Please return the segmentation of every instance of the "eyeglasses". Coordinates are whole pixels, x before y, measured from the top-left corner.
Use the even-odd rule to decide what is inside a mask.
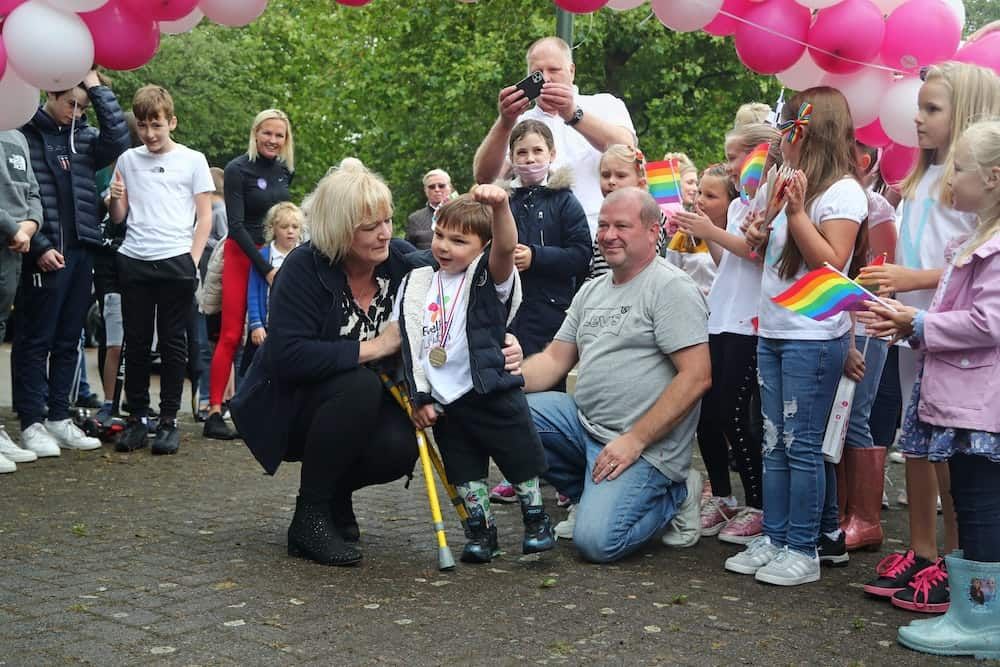
[[[445,189],[449,187],[449,184],[433,183],[425,186],[428,189],[434,190],[439,189]]]

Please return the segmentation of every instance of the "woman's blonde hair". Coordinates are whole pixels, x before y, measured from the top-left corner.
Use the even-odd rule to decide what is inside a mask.
[[[804,205],[807,211],[814,200],[846,175],[853,176],[857,181],[859,176],[854,153],[855,141],[853,123],[847,100],[840,91],[830,87],[820,86],[796,93],[783,108],[782,120],[791,120],[797,115],[802,105],[808,103],[812,105],[811,115],[802,139],[798,168],[804,172],[807,182]],[[794,277],[802,266],[803,257],[793,237],[789,233],[778,267],[780,275],[786,279]]]
[[[735,115],[733,127],[737,129],[743,126],[751,124],[762,124],[767,120],[772,111],[771,107],[765,103],[755,102],[751,102],[740,105]]]
[[[969,127],[959,140],[967,147],[983,180],[997,178],[991,171],[1000,166],[1000,118],[977,122]],[[978,212],[979,224],[974,234],[956,260],[956,264],[962,264],[984,243],[992,238],[1000,229],[1000,183],[994,189],[992,199]]]
[[[950,180],[954,173],[953,153],[955,144],[969,126],[978,120],[1000,116],[1000,79],[991,70],[971,64],[950,61],[931,66],[924,75],[924,83],[937,82],[945,86],[949,93],[952,115],[949,145],[946,156],[938,156],[935,149],[921,149],[917,162],[900,186],[900,191],[904,199],[910,199],[916,196],[917,187],[930,166],[937,161],[943,165],[942,176],[939,184],[938,202],[951,202]]]
[[[622,144],[611,144],[604,152],[601,156],[599,162],[599,169],[603,164],[606,158],[610,158],[618,160],[625,163],[633,165],[636,170],[637,176],[641,180],[646,178],[646,163],[644,155],[634,146]]]
[[[266,242],[271,242],[274,237],[274,229],[281,223],[285,221],[293,221],[299,223],[300,229],[304,229],[305,223],[305,217],[301,208],[290,202],[281,202],[272,206],[266,214],[263,223]]]
[[[286,127],[286,139],[279,156],[290,171],[294,172],[294,142],[291,122],[286,114],[278,109],[269,109],[259,112],[255,118],[250,131],[249,144],[247,153],[251,161],[255,161],[258,156],[256,133],[260,127],[265,121],[275,119],[283,121]]]
[[[762,143],[769,143],[767,164],[781,166],[783,162],[780,147],[781,134],[775,127],[762,123],[749,123],[737,127],[731,130],[726,134],[725,141],[738,141],[741,152],[749,152]]]
[[[355,230],[361,225],[371,221],[373,216],[392,215],[392,196],[388,187],[381,177],[368,169],[361,161],[355,158],[345,158],[339,165],[330,169],[307,199],[307,211],[312,245],[334,263],[344,258],[352,243]]]

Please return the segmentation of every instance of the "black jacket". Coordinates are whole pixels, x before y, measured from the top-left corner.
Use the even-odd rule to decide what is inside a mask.
[[[233,419],[248,447],[268,474],[273,474],[289,452],[289,440],[302,392],[309,392],[314,385],[338,374],[358,367],[360,341],[341,338],[341,298],[346,285],[346,277],[339,265],[333,264],[309,242],[294,250],[285,260],[273,283],[270,295],[268,337],[256,353],[251,366],[231,404]],[[411,245],[400,240],[393,240],[388,259],[376,269],[377,275],[389,277],[389,293],[394,295],[403,277],[419,260]]]
[[[531,266],[521,274],[523,301],[510,327],[522,346],[525,356],[539,352],[550,342],[561,325],[576,290],[578,276],[587,274],[592,254],[592,242],[585,212],[571,190],[573,174],[566,168],[554,171],[546,185],[511,189],[510,206],[517,225],[519,243],[529,246],[532,251]]]
[[[99,215],[100,206],[95,177],[96,171],[109,165],[130,146],[128,127],[123,113],[112,91],[103,85],[89,88],[88,93],[101,130],[89,126],[85,117],[78,120],[73,128],[73,145],[76,151],[69,154],[76,231],[81,244],[101,247],[103,241]],[[54,139],[58,135],[71,132],[71,127],[59,125],[40,107],[32,119],[20,129],[29,143],[32,165],[40,188],[44,220],[41,228],[32,238],[26,264],[34,270],[41,255],[50,249],[63,250],[62,228],[59,217],[59,197],[56,170],[60,169],[57,155],[46,147],[65,143]]]

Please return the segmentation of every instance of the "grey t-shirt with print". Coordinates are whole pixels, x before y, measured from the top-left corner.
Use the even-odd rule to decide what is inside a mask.
[[[579,355],[578,378],[575,393],[581,423],[591,435],[605,444],[627,430],[652,407],[678,372],[669,356],[673,352],[708,341],[707,325],[708,309],[703,295],[690,277],[658,256],[647,267],[625,284],[613,285],[611,272],[584,284],[574,299],[555,339],[576,344]],[[690,463],[700,408],[698,404],[663,439],[647,447],[642,455],[644,459],[673,481],[684,482]]]

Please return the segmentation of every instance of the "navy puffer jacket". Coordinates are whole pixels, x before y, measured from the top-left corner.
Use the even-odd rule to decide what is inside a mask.
[[[103,85],[89,88],[88,93],[100,127],[100,131],[88,124],[85,117],[75,122],[73,140],[75,152],[70,154],[76,232],[81,243],[92,246],[103,246],[99,214],[100,208],[95,176],[96,171],[109,165],[130,146],[128,127],[123,113],[112,91]],[[32,165],[40,188],[44,220],[40,230],[32,237],[29,260],[33,265],[43,253],[53,248],[62,252],[56,169],[57,152],[45,150],[51,142],[49,138],[72,131],[69,126],[60,126],[40,107],[32,119],[20,129],[29,143]]]

